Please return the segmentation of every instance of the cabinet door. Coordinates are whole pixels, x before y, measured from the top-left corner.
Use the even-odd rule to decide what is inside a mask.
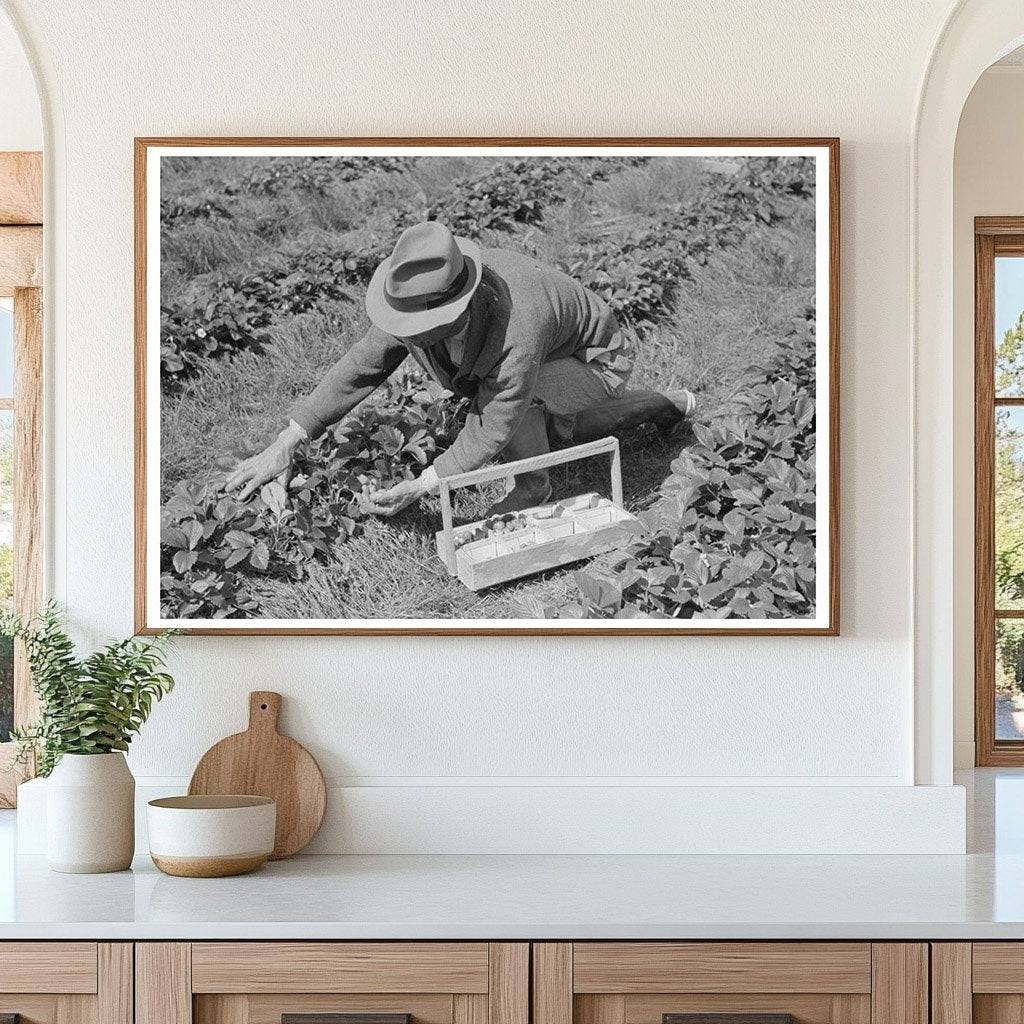
[[[533,948],[533,996],[534,1024],[928,1024],[928,953],[926,944],[816,943],[610,942],[606,943],[538,943]]]
[[[932,1024],[1007,1024],[1024,1020],[1024,942],[977,942],[973,943],[932,943]]]
[[[132,1024],[132,945],[126,943],[53,942],[0,942],[0,1019],[27,1024]]]
[[[529,946],[524,943],[452,943],[430,942],[377,943],[261,942],[215,942],[207,943],[139,943],[136,952],[136,1024],[528,1024],[529,988]]]

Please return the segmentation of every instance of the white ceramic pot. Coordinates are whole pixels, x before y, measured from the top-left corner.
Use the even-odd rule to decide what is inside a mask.
[[[220,877],[247,873],[259,867],[268,859],[274,848],[276,821],[276,803],[270,798],[242,795],[195,795],[151,800],[146,808],[151,857],[158,868],[168,874],[190,877]]]
[[[47,780],[47,861],[51,870],[70,873],[100,873],[124,870],[130,867],[134,853],[134,815],[135,781],[121,752],[90,755],[65,754]]]

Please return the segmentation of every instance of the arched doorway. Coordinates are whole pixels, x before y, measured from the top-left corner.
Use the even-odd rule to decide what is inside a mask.
[[[910,171],[912,199],[909,229],[913,267],[909,325],[913,341],[914,377],[914,524],[915,780],[920,784],[950,784],[953,770],[953,710],[955,633],[954,596],[954,548],[957,508],[953,471],[954,423],[950,414],[954,390],[953,158],[958,126],[965,103],[980,75],[995,61],[1024,42],[1024,6],[1017,0],[962,0],[951,12],[937,41],[923,78],[912,132]]]

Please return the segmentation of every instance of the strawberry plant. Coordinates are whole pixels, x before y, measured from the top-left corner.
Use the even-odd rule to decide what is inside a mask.
[[[213,291],[213,297],[205,304],[189,308],[161,307],[161,379],[165,389],[172,390],[183,380],[200,369],[207,359],[231,356],[243,349],[262,347],[271,318],[264,302],[260,277],[250,276],[237,282],[225,283]]]
[[[746,160],[740,173],[713,187],[707,184],[693,202],[656,213],[646,225],[584,238],[564,257],[561,268],[604,299],[623,320],[640,326],[668,313],[677,287],[688,278],[691,264],[704,262],[712,251],[740,241],[752,221],[775,222],[797,201],[810,195],[802,161]],[[210,283],[208,302],[162,308],[161,335],[162,381],[172,391],[210,359],[229,358],[239,350],[264,347],[274,315],[302,313],[330,301],[352,301],[390,251],[390,243],[382,241],[357,249],[314,249],[288,259],[288,268],[265,267],[238,278],[219,277]],[[517,226],[541,223],[546,206],[565,201],[572,189],[606,178],[624,166],[641,164],[649,158],[593,157],[580,170],[579,162],[560,158],[539,162],[524,160],[497,163],[479,177],[457,181],[448,196],[425,211],[427,219],[442,220],[456,232],[476,237],[484,230],[513,231]],[[332,180],[349,181],[375,170],[393,174],[408,168],[408,158],[275,158],[251,172],[242,185],[249,191],[273,196],[283,189],[323,190]],[[170,223],[182,216],[225,217],[229,210],[206,189],[194,197],[165,201],[163,214]],[[234,195],[238,188],[226,185],[224,195]],[[405,211],[407,221],[425,214]]]
[[[223,199],[235,195],[236,189],[232,186],[225,184],[215,191],[209,187],[193,195],[171,197],[162,197],[160,213],[161,225],[165,229],[179,220],[205,220],[228,219],[233,215]]]
[[[577,245],[563,269],[586,287],[600,296],[624,320],[634,325],[653,320],[667,311],[676,283],[687,276],[687,261],[691,258],[687,243],[658,230],[650,229],[612,238],[601,238]]]
[[[648,158],[641,157],[613,158],[591,157],[578,159],[552,158],[544,160],[517,160],[498,163],[479,177],[456,181],[449,194],[426,210],[425,219],[443,221],[455,233],[476,237],[484,230],[513,231],[517,225],[539,224],[547,206],[564,202],[572,192],[587,184],[607,179],[611,174],[628,166],[641,166]]]
[[[391,382],[377,403],[365,406],[297,453],[288,490],[273,480],[245,503],[224,491],[225,472],[213,473],[203,480],[179,482],[163,508],[161,524],[161,605],[164,618],[225,618],[257,613],[260,605],[250,580],[263,576],[296,581],[303,579],[311,562],[329,563],[344,558],[343,544],[358,532],[370,490],[390,487],[429,463],[436,449],[447,446],[458,432],[464,415],[464,404],[411,372]]]
[[[534,224],[541,219],[545,205],[557,196],[561,174],[556,161],[522,161],[496,163],[491,170],[478,178],[458,180],[444,200],[427,209],[426,219],[443,221],[455,233],[476,237],[484,229],[510,230],[517,224]]]
[[[724,187],[706,185],[690,204],[676,204],[652,217],[648,226],[594,236],[579,242],[564,261],[561,268],[604,299],[621,318],[637,327],[669,313],[677,288],[691,276],[690,267],[705,263],[711,252],[740,242],[755,219],[771,224],[789,213],[794,200],[807,198],[802,176],[807,173],[789,165],[801,161],[765,161],[751,161]]]
[[[325,193],[333,183],[354,181],[370,173],[397,173],[407,170],[412,160],[407,157],[314,156],[293,158],[281,157],[263,160],[243,181],[243,188],[250,194],[275,197],[286,191],[303,191],[313,193]]]
[[[292,315],[351,301],[360,304],[366,284],[402,229],[424,217],[443,221],[459,233],[550,259],[605,300],[642,346],[651,324],[670,333],[678,293],[709,258],[782,222],[787,232],[802,231],[813,202],[814,178],[808,159],[747,158],[695,171],[680,188],[658,167],[618,186],[589,191],[586,186],[651,162],[649,158],[596,157],[478,161],[476,173],[445,185],[441,199],[425,200],[418,183],[368,180],[372,174],[401,175],[416,167],[418,158],[286,157],[236,164],[234,181],[211,182],[208,173],[166,180],[161,226],[184,234],[161,317],[162,383],[171,403],[193,401],[179,386],[211,360],[230,360],[237,352],[264,350]],[[745,382],[742,397],[696,428],[696,442],[675,460],[655,507],[645,513],[649,533],[617,558],[580,573],[574,614],[593,616],[764,617],[811,614],[814,602],[814,439],[812,326],[804,327]],[[341,424],[296,452],[293,477],[286,491],[270,484],[244,505],[223,492],[223,472],[178,486],[165,508],[161,563],[163,604],[170,617],[256,617],[269,586],[300,583],[310,564],[353,558],[348,541],[362,529],[369,494],[418,472],[457,432],[461,408],[414,377],[393,383]],[[213,272],[197,277],[192,253],[198,240],[220,253]],[[330,211],[336,198],[347,212],[336,224],[324,217],[311,232],[307,208]],[[253,258],[233,259],[237,244],[253,247]],[[427,193],[438,195],[436,176],[425,175]],[[361,181],[349,195],[343,184]]]
[[[229,358],[244,349],[262,349],[269,340],[268,330],[277,314],[303,313],[325,302],[355,300],[346,284],[359,280],[358,263],[346,253],[335,254],[316,251],[298,257],[291,271],[267,268],[236,279],[218,279],[212,287],[213,298],[204,304],[161,308],[161,368],[164,387],[171,390],[200,369],[206,359]]]
[[[694,425],[696,442],[675,460],[656,507],[640,515],[648,534],[627,547],[606,571],[584,570],[574,574],[580,600],[547,612],[550,616],[577,618],[807,618],[815,608],[815,384],[813,314],[810,310],[724,415],[707,425]]]

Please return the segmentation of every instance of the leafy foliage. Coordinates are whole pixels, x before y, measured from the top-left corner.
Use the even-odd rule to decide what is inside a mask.
[[[8,637],[0,636],[0,742],[8,742],[9,736],[14,723],[14,650],[13,641]]]
[[[996,619],[996,652],[995,671],[997,692],[1015,698],[1019,702],[1024,686],[1024,630],[1018,620]]]
[[[337,183],[354,181],[370,173],[397,173],[406,170],[410,164],[409,157],[368,157],[344,156],[314,157],[280,157],[265,159],[245,178],[242,188],[250,194],[275,197],[286,191],[302,191],[312,193],[324,193]]]
[[[681,284],[690,278],[692,266],[704,264],[712,252],[739,242],[755,222],[772,224],[789,213],[795,199],[806,198],[806,167],[799,169],[800,162],[746,161],[742,172],[723,186],[706,185],[691,202],[660,212],[650,225],[624,233],[618,229],[580,243],[562,268],[600,296],[625,321],[637,327],[667,314]]]
[[[251,276],[238,282],[223,282],[215,290],[214,297],[204,305],[186,309],[164,307],[161,311],[161,378],[165,389],[172,388],[201,367],[206,360],[232,355],[245,348],[260,348],[271,320],[262,301],[264,280]]]
[[[64,754],[96,754],[127,750],[131,739],[150,716],[153,705],[174,688],[173,678],[162,669],[171,632],[145,639],[135,637],[109,644],[83,658],[78,657],[55,604],[51,603],[34,619],[23,623],[11,611],[0,614],[0,635],[23,641],[34,687],[40,702],[40,719],[35,725],[11,732],[22,760],[35,751],[40,775],[48,776]]]
[[[172,388],[200,368],[207,359],[231,356],[245,349],[261,350],[269,341],[268,331],[276,315],[304,313],[324,302],[354,301],[346,284],[360,280],[363,261],[347,255],[312,250],[298,258],[292,270],[268,269],[234,280],[220,279],[212,287],[214,297],[205,303],[183,308],[163,308],[161,335],[161,379],[165,386]]]
[[[1014,607],[1024,600],[1024,469],[1024,434],[1020,429],[1015,411],[1004,408],[996,412],[995,489],[995,575],[997,607]],[[1024,381],[1024,312],[1014,326],[1006,331],[996,350],[996,393],[1003,395],[1021,394]]]
[[[996,608],[1016,608],[1024,605],[1024,438],[1015,411],[1003,407],[996,411],[995,434],[995,569]],[[1006,330],[995,351],[995,389],[997,395],[1010,396],[1024,394],[1024,312],[1012,327]],[[997,685],[1001,690],[1021,692],[1024,687],[1024,632],[1015,621],[999,620],[997,624]]]
[[[648,161],[643,157],[619,158],[592,157],[583,159],[514,160],[495,164],[488,172],[475,178],[456,181],[447,196],[425,210],[425,219],[442,221],[455,233],[475,238],[485,231],[513,231],[519,226],[539,223],[548,205],[564,202],[572,194],[589,184],[607,179],[610,174],[630,166],[640,166]]]
[[[476,179],[458,181],[444,200],[427,209],[426,219],[443,221],[454,233],[475,237],[485,230],[512,230],[516,225],[537,223],[541,219],[545,206],[559,195],[563,175],[561,166],[555,161],[542,162],[522,160],[498,164],[488,173]]]
[[[13,594],[14,584],[13,547],[9,546],[0,547],[0,600],[5,600]]]
[[[296,475],[283,497],[275,484],[242,505],[222,492],[223,472],[206,471],[210,443],[223,451],[270,428],[297,388],[306,386],[333,357],[324,330],[355,341],[355,305],[401,229],[425,217],[436,218],[487,246],[505,246],[556,264],[609,302],[634,343],[639,357],[633,379],[637,387],[705,387],[703,440],[675,461],[668,488],[647,516],[655,532],[679,535],[668,555],[694,532],[676,528],[672,489],[691,472],[704,472],[707,453],[729,449],[724,424],[737,420],[753,431],[758,417],[741,405],[719,408],[735,388],[753,390],[768,380],[768,369],[742,379],[744,369],[774,348],[788,316],[802,308],[803,293],[790,276],[723,278],[723,303],[735,316],[711,325],[699,354],[690,324],[678,316],[681,301],[706,294],[702,281],[744,248],[772,240],[779,252],[806,252],[813,208],[813,172],[807,160],[765,158],[683,165],[649,158],[581,157],[540,161],[478,158],[442,161],[278,157],[219,165],[182,164],[180,175],[166,174],[165,227],[168,233],[162,336],[168,483],[186,474],[165,509],[161,567],[165,615],[210,618],[296,613],[319,597],[329,611],[402,608],[473,614],[518,614],[516,588],[470,601],[434,572],[432,508],[428,506],[367,532],[373,544],[348,542],[363,532],[362,494],[412,473],[455,436],[458,404],[432,399],[423,405],[425,436],[418,438],[406,411],[392,422],[389,408],[410,401],[400,385],[297,454]],[[645,505],[664,479],[673,449],[626,440],[627,502]],[[718,558],[734,561],[743,549],[721,534],[707,570],[692,566],[697,598],[678,606],[666,599],[659,614],[742,614],[742,606],[726,612],[730,597],[701,599],[699,590],[723,576]],[[627,571],[610,585],[629,591],[616,609],[604,590],[578,599],[596,614],[630,614],[635,595]],[[534,581],[541,606],[562,601],[569,575]],[[753,608],[769,571],[768,561],[752,576]],[[706,378],[692,372],[694,362],[713,367],[710,403]],[[705,495],[700,521],[714,522],[713,497]],[[408,577],[408,593],[398,598],[388,587]],[[217,368],[185,389],[181,385],[216,362]],[[296,313],[325,326],[311,333]],[[805,605],[812,586],[793,587]],[[800,340],[813,360],[813,336]],[[760,275],[765,267],[759,249],[753,258]],[[749,550],[759,544],[750,525]]]
[[[694,425],[696,441],[672,463],[672,474],[663,486],[664,497],[654,509],[641,515],[649,534],[628,547],[607,574],[584,569],[576,574],[580,601],[548,612],[556,617],[621,618],[801,618],[813,614],[815,598],[815,378],[812,311],[807,311],[769,363],[736,400],[730,413],[707,425]]]
[[[996,418],[995,487],[996,584],[997,606],[1006,607],[1024,599],[1024,518],[1021,511],[1024,507],[1024,436],[1015,428],[1009,410],[999,409]]]
[[[711,252],[740,240],[753,222],[772,224],[790,211],[793,201],[809,196],[803,160],[777,161],[765,158],[745,161],[742,171],[724,185],[707,183],[690,202],[659,211],[644,225],[625,231],[618,224],[594,231],[562,255],[560,267],[603,298],[625,322],[637,326],[666,315],[679,287],[689,276],[692,264],[705,262]],[[289,259],[288,267],[265,267],[238,278],[217,278],[210,282],[207,302],[162,308],[161,333],[162,381],[172,389],[198,370],[207,359],[230,357],[241,350],[265,347],[274,315],[305,312],[326,302],[353,300],[352,289],[365,284],[390,250],[393,238],[350,247],[316,248]],[[649,158],[594,158],[590,158],[583,173],[572,159],[498,162],[482,176],[456,181],[444,199],[425,208],[393,211],[396,231],[420,218],[444,221],[454,232],[476,238],[486,232],[509,232],[540,223],[546,209],[624,166],[641,165]],[[372,171],[396,173],[408,168],[408,158],[274,158],[252,171],[241,187],[245,191],[277,196],[283,189],[323,192],[334,181],[353,180]],[[229,215],[225,204],[205,193],[164,206],[170,223],[187,212],[208,217]]]
[[[429,463],[435,451],[451,443],[461,424],[465,406],[417,374],[409,373],[391,382],[378,402],[365,406],[297,453],[294,473],[287,490],[274,480],[245,503],[223,490],[223,472],[198,482],[181,481],[163,508],[161,526],[161,577],[162,615],[166,618],[223,618],[253,615],[260,607],[249,581],[254,576],[270,576],[297,581],[303,579],[311,562],[344,561],[344,542],[357,533],[364,514],[364,496],[370,488],[388,488]]]
[[[229,219],[232,213],[224,200],[236,194],[238,190],[231,186],[222,186],[218,189],[207,188],[191,195],[161,198],[161,224],[165,226],[181,220],[206,220]]]
[[[997,395],[1018,395],[1024,392],[1024,311],[1018,317],[1016,324],[1004,332],[1003,338],[996,349],[995,360],[995,387]]]

